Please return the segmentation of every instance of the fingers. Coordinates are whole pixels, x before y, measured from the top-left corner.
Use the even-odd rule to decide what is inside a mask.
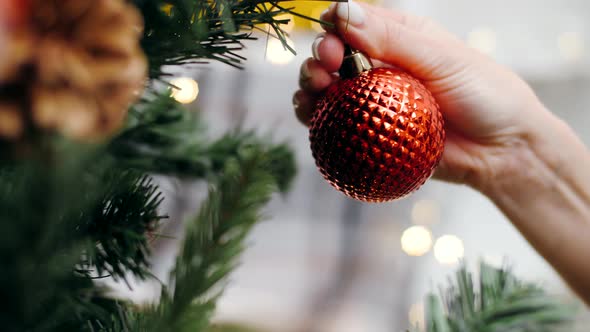
[[[361,50],[374,60],[375,65],[398,66],[409,71],[422,80],[429,81],[448,76],[463,64],[452,55],[462,52],[461,43],[458,39],[428,20],[399,12],[357,3],[351,0],[347,3],[332,4],[327,11],[322,14],[321,20],[334,23],[335,28],[319,35],[312,45],[313,58],[307,59],[301,66],[299,84],[301,88],[294,96],[297,117],[305,124],[309,123],[317,94],[325,89],[336,79],[334,74],[339,68],[343,60],[344,46],[343,39],[354,48]]]
[[[317,60],[312,58],[309,58],[303,62],[300,71],[299,83],[301,90],[297,91],[293,97],[293,104],[297,117],[303,124],[308,125],[313,113],[317,97],[317,94],[327,88],[337,77],[331,73]]]
[[[332,75],[320,64],[320,62],[312,58],[308,58],[302,63],[300,70],[299,84],[301,89],[305,90],[309,92],[318,92],[323,90],[327,87],[332,83],[333,79]]]
[[[298,90],[293,97],[293,105],[297,119],[306,126],[309,126],[312,117],[313,111],[316,101],[313,95],[302,90]]]
[[[334,34],[324,34],[319,35],[312,45],[312,52],[315,58],[309,58],[304,61],[300,68],[299,83],[301,90],[297,91],[293,97],[293,103],[297,117],[303,124],[308,125],[312,115],[316,101],[316,94],[327,88],[337,77],[332,73],[337,71],[342,62],[344,50],[344,45],[340,39]]]
[[[340,38],[335,33],[323,33],[317,36],[312,45],[312,52],[313,56],[322,66],[327,72],[336,72],[339,68],[343,59],[344,45]]]
[[[457,39],[447,32],[428,20],[394,11],[349,1],[348,3],[339,3],[324,16],[332,19],[338,33],[351,46],[362,51],[372,58],[380,60],[386,63],[397,65],[410,71],[416,76],[423,79],[431,79],[433,75],[444,76],[447,65],[458,63],[451,58],[458,53],[457,49],[460,44]]]

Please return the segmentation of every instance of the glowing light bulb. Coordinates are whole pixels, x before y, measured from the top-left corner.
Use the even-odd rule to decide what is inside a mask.
[[[404,231],[401,238],[401,245],[404,252],[410,256],[421,256],[427,253],[431,249],[432,245],[432,236],[430,232],[426,227],[420,226],[412,226]]]
[[[565,32],[560,34],[558,38],[558,46],[561,56],[565,59],[569,61],[574,61],[578,60],[582,58],[584,53],[584,42],[582,36],[575,32]]]
[[[467,44],[483,53],[488,54],[493,53],[496,49],[496,34],[492,28],[486,27],[481,27],[472,30],[469,34],[467,40]]]
[[[273,64],[280,65],[284,65],[290,63],[294,59],[295,55],[283,45],[281,41],[275,38],[270,38],[267,44],[266,55],[266,59]],[[294,48],[293,42],[287,38],[287,44]]]
[[[194,101],[197,97],[199,93],[199,88],[198,83],[194,80],[190,78],[183,77],[173,79],[170,83],[173,85],[172,90],[172,97],[179,102],[184,104],[188,104]]]
[[[446,265],[452,265],[458,263],[460,259],[464,257],[464,246],[462,240],[456,236],[452,235],[445,235],[438,238],[435,243],[434,248],[434,253],[435,257],[439,263]]]
[[[430,225],[434,224],[438,222],[440,218],[440,208],[438,202],[431,200],[421,200],[414,203],[411,213],[412,222],[419,225]]]

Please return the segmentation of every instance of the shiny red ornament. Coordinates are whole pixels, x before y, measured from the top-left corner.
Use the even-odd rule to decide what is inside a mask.
[[[442,157],[445,135],[442,116],[437,103],[429,91],[416,79],[404,72],[396,69],[373,68],[352,75],[348,78],[341,79],[329,87],[317,105],[310,126],[310,138],[312,154],[321,173],[334,187],[351,197],[362,201],[373,202],[382,202],[397,199],[407,195],[419,188],[431,175]]]
[[[12,29],[19,28],[26,24],[29,17],[31,13],[31,5],[30,0],[0,0],[0,28]]]

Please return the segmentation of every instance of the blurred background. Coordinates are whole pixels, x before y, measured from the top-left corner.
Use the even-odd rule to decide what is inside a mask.
[[[508,263],[519,277],[539,283],[551,292],[569,300],[575,298],[553,270],[524,240],[489,200],[467,187],[431,181],[408,198],[387,204],[362,204],[346,198],[322,179],[311,157],[306,129],[296,121],[290,100],[296,88],[299,66],[311,53],[310,47],[320,27],[296,18],[290,28],[290,41],[297,52],[296,56],[283,49],[279,41],[259,34],[260,40],[246,44],[246,69],[240,70],[219,64],[188,68],[171,68],[177,78],[174,83],[182,88],[175,97],[206,118],[211,133],[216,136],[241,123],[269,134],[269,139],[288,141],[296,151],[299,173],[292,191],[287,196],[275,198],[268,210],[268,220],[258,226],[252,235],[241,265],[233,275],[217,310],[217,320],[243,323],[270,331],[289,332],[382,332],[401,331],[412,323],[421,324],[423,312],[422,300],[429,291],[437,292],[463,259],[473,267],[482,259],[493,265]],[[383,0],[372,3],[432,18],[476,48],[516,71],[530,83],[547,106],[571,125],[586,143],[590,145],[590,2],[586,0]],[[178,237],[181,222],[198,208],[204,189],[197,184],[160,179],[168,196],[168,211],[171,216],[161,233]],[[174,239],[157,242],[154,272],[160,279],[166,280],[178,244]],[[318,18],[329,2],[293,2],[299,12]],[[141,285],[132,295],[136,301],[149,300],[159,293],[155,285]],[[579,321],[581,326],[590,323],[583,314]]]

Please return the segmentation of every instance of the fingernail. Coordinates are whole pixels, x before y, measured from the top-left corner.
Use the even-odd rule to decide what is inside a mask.
[[[299,107],[300,103],[298,96],[298,94],[296,93],[293,95],[292,102],[293,107],[296,111]]]
[[[311,76],[308,65],[310,59],[307,59],[302,65],[300,71],[299,82],[299,86],[303,89],[307,88],[311,79]]]
[[[305,61],[304,61],[301,67],[300,72],[300,79],[303,80],[307,80],[311,78],[311,76],[308,65],[309,61],[309,59]]]
[[[339,2],[337,5],[336,14],[339,19],[349,23],[350,25],[360,27],[364,22],[365,17],[364,10],[355,2],[351,0],[347,2]]]
[[[319,44],[324,40],[325,34],[326,33],[322,33],[317,36],[312,45],[312,54],[315,59],[319,61],[320,59],[320,58],[318,50]]]

